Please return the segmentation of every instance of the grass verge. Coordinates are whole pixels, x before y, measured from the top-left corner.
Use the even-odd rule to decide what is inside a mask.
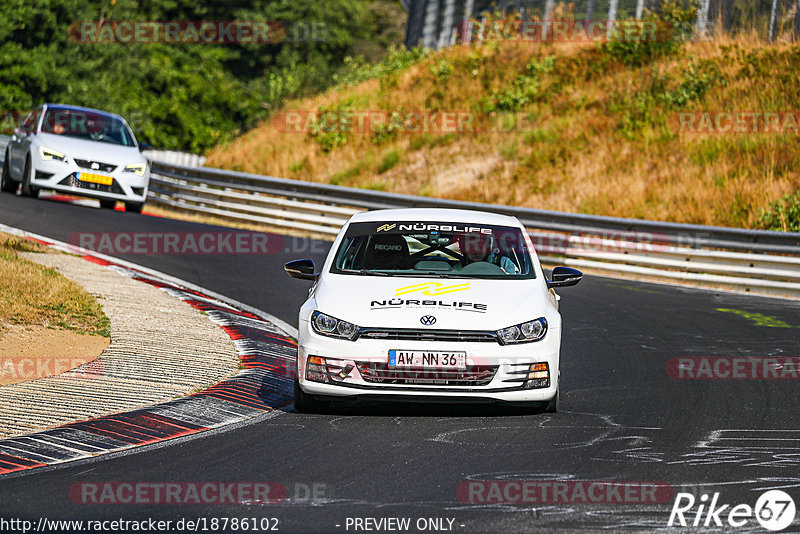
[[[72,331],[79,333],[110,337],[110,323],[96,299],[76,283],[59,274],[56,270],[42,266],[19,256],[18,252],[31,252],[46,253],[47,249],[35,242],[0,232],[0,335],[5,325],[41,326]]]

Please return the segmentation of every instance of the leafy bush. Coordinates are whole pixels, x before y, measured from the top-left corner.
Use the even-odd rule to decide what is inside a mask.
[[[800,232],[800,190],[794,193],[783,197],[771,203],[768,210],[762,210],[758,223],[761,228],[778,231]]]
[[[667,92],[662,95],[661,99],[665,104],[674,109],[680,109],[693,102],[702,100],[710,89],[719,84],[723,85],[727,83],[717,64],[707,60],[699,63],[690,63],[688,67],[684,69],[682,80],[676,89]]]
[[[333,76],[334,84],[341,86],[354,86],[366,80],[374,78],[386,78],[398,74],[428,55],[431,51],[420,46],[410,49],[400,46],[393,46],[384,59],[376,63],[371,64],[361,56],[344,58],[342,70]]]
[[[352,127],[347,113],[348,109],[344,106],[339,105],[329,108],[319,108],[317,117],[312,120],[308,135],[315,139],[323,152],[328,153],[346,144],[348,140],[348,133]]]
[[[540,61],[535,58],[531,59],[527,66],[527,73],[518,77],[510,87],[504,90],[495,92],[485,107],[487,112],[498,111],[520,111],[536,99],[540,92],[541,87],[540,76],[554,71],[555,56],[549,56]]]
[[[642,38],[629,38],[624,31],[616,33],[611,40],[601,45],[601,50],[613,59],[629,66],[640,67],[660,57],[672,55],[682,51],[685,43],[692,35],[697,12],[697,0],[663,0],[658,13],[650,13],[637,23],[626,22],[627,26],[633,24],[635,33]]]
[[[431,73],[441,82],[446,82],[449,76],[453,70],[453,67],[449,61],[445,59],[441,59],[437,62],[431,64],[430,69]]]

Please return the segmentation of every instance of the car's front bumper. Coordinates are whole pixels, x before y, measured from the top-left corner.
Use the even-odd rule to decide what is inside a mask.
[[[79,166],[71,160],[65,162],[54,160],[43,160],[39,159],[32,163],[33,171],[31,183],[34,187],[42,189],[50,189],[64,193],[100,199],[110,199],[136,203],[145,203],[147,196],[150,172],[148,168],[142,177],[130,172],[123,172],[124,165],[119,166],[111,173],[83,168]],[[100,184],[82,181],[77,178],[77,173],[91,173],[110,177],[114,181],[109,185]]]
[[[453,401],[478,399],[509,402],[545,402],[551,400],[558,390],[559,373],[560,329],[551,329],[543,339],[537,342],[503,346],[489,342],[392,341],[376,339],[360,339],[354,342],[319,336],[310,329],[308,322],[302,320],[298,353],[298,379],[304,392],[324,397],[345,397],[394,398]],[[467,354],[467,369],[460,374],[421,370],[395,373],[387,366],[389,350],[462,351]],[[306,379],[306,370],[309,356],[324,357],[331,372],[341,372],[352,366],[344,379],[336,373],[327,383]],[[523,379],[533,363],[548,363],[549,380],[547,387],[530,387],[533,381]]]

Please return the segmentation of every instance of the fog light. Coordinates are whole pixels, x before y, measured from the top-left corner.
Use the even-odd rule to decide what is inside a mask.
[[[325,371],[326,363],[324,358],[316,356],[309,356],[308,359],[306,369],[306,380],[318,382],[328,382],[329,380]]]
[[[549,368],[548,363],[544,362],[530,364],[529,371],[527,376],[528,380],[525,385],[526,388],[542,388],[549,387],[550,383],[549,376]]]

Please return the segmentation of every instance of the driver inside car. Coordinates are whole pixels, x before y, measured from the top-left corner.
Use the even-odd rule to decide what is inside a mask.
[[[493,264],[499,267],[505,273],[511,275],[517,274],[518,270],[516,265],[511,259],[506,256],[501,254],[499,250],[493,247],[493,237],[485,234],[460,234],[457,238],[459,248],[465,259],[466,264],[478,262],[485,262]]]

